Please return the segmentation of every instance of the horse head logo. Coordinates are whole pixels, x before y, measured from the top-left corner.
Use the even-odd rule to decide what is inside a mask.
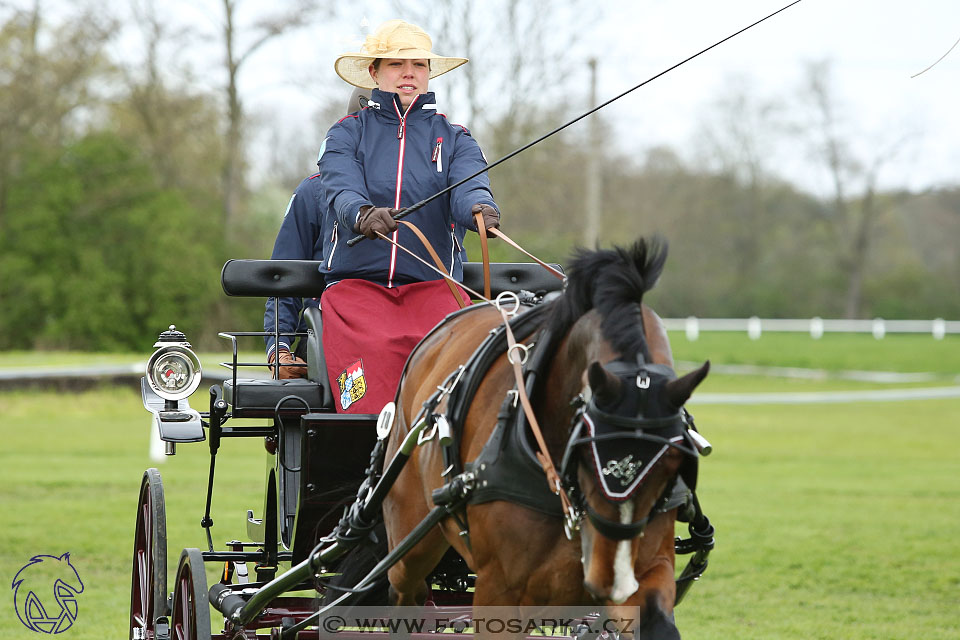
[[[78,609],[76,596],[83,592],[84,586],[77,571],[70,562],[69,552],[60,556],[40,555],[32,557],[28,563],[17,572],[12,584],[16,613],[21,622],[32,631],[50,634],[60,633],[71,627],[77,617]]]

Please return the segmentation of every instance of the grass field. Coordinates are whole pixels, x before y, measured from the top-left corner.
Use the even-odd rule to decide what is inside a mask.
[[[700,500],[717,528],[717,544],[709,570],[676,612],[684,638],[948,639],[960,637],[960,542],[954,532],[960,519],[960,399],[819,405],[693,406],[700,429],[714,444],[715,453],[701,463]],[[180,548],[204,546],[201,520],[209,455],[205,445],[181,445],[177,455],[157,465],[148,459],[149,419],[134,391],[115,387],[66,396],[41,392],[0,393],[0,510],[0,576],[7,585],[32,555],[69,553],[84,583],[77,622],[63,636],[76,639],[126,637],[135,499],[144,468],[159,465],[166,492],[170,572],[175,568]],[[929,385],[955,384],[960,367],[960,339],[937,341],[925,336],[889,336],[881,342],[867,336],[827,336],[820,342],[801,336],[767,335],[755,342],[730,334],[703,334],[695,344],[672,335],[677,361],[814,367],[831,374],[819,380],[770,379],[754,376],[712,375],[702,389],[712,392],[903,387],[833,378],[841,368],[938,373]],[[215,543],[243,536],[245,510],[262,511],[262,485],[266,458],[260,441],[226,440],[220,452],[213,513]],[[35,638],[16,618],[11,590],[0,610],[0,638]],[[0,354],[0,366],[17,366]]]

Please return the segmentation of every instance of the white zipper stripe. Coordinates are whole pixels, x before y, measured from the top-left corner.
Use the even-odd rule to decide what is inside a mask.
[[[398,163],[396,182],[395,203],[394,207],[398,209],[400,208],[402,186],[402,175],[404,159],[406,133],[405,124],[405,117],[417,100],[416,95],[411,103],[402,115],[394,100],[393,105],[397,114],[400,119],[400,129],[401,135],[400,139]],[[397,248],[396,244],[392,244],[391,249],[390,268],[388,276],[388,288],[393,288],[393,279],[395,274],[397,254]],[[394,243],[398,242],[399,227],[393,234],[393,238]]]
[[[448,273],[452,275],[454,266],[455,258],[457,251],[457,242],[456,238],[455,231],[451,230],[451,248],[450,265],[448,269]]]
[[[330,254],[328,258],[327,265],[328,271],[331,267],[333,257],[337,248],[338,242],[338,222],[334,222],[332,234],[332,248]]]

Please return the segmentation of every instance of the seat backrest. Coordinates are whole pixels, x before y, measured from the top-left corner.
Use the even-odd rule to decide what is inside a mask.
[[[319,308],[311,306],[304,309],[304,317],[308,327],[307,346],[308,379],[320,382],[323,390],[323,407],[333,407],[333,397],[331,387],[327,375],[327,370],[322,343],[322,316]]]
[[[490,263],[491,294],[493,298],[505,291],[511,291],[515,292],[528,291],[533,293],[558,291],[562,290],[563,282],[538,264],[534,263]],[[483,292],[483,265],[479,262],[465,262],[463,266],[463,284],[479,292]],[[560,265],[551,265],[557,270],[562,272]]]
[[[221,282],[224,292],[229,296],[266,297],[318,297],[325,287],[324,275],[318,270],[322,261],[306,260],[260,260],[234,259],[226,262],[221,272]],[[552,292],[562,290],[562,282],[536,263],[491,263],[491,292],[494,297],[504,291]],[[465,262],[463,266],[463,283],[474,290],[483,291],[483,275],[482,262]],[[550,266],[562,271],[559,265]]]
[[[221,284],[224,291],[228,296],[248,297],[318,297],[325,287],[324,275],[319,271],[320,261],[306,260],[269,260],[231,259],[224,264],[221,274]]]

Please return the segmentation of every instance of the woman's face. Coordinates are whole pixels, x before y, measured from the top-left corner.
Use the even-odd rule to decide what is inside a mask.
[[[371,76],[381,91],[399,94],[401,105],[405,108],[410,106],[417,95],[428,92],[429,70],[429,62],[425,59],[382,59],[376,69],[372,64],[368,69]]]

